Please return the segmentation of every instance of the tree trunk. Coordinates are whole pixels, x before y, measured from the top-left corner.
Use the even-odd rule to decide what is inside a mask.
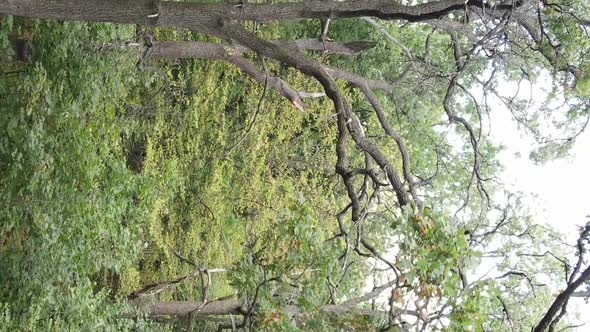
[[[302,19],[307,18],[337,18],[371,16],[389,20],[396,19],[412,21],[420,21],[439,18],[453,11],[463,9],[466,5],[481,8],[487,6],[480,0],[441,0],[409,6],[393,1],[367,0],[329,1],[318,0],[290,3],[269,3],[236,5],[232,3],[216,3],[162,2],[151,0],[58,0],[54,1],[42,0],[0,0],[0,13],[49,19],[95,21],[173,26],[191,29],[205,33],[225,21],[256,21],[261,22]],[[519,5],[501,4],[494,7],[495,11],[508,11]]]
[[[590,280],[590,267],[588,267],[583,273],[562,292],[556,298],[547,312],[541,320],[534,329],[533,331],[536,332],[552,331],[553,323],[554,318],[560,310],[565,310],[565,307],[570,298],[577,288],[586,282]]]
[[[190,314],[194,317],[205,316],[228,315],[230,314],[239,315],[244,313],[243,303],[240,301],[232,299],[226,300],[219,300],[208,302],[204,306],[202,302],[182,301],[158,302],[147,306],[146,313],[150,316],[185,316]]]
[[[234,52],[239,53],[244,53],[250,50],[242,46],[226,47],[223,45],[204,42],[190,41],[184,42],[155,42],[153,45],[151,56],[155,58],[175,59],[188,58],[217,59],[226,51],[230,49]],[[317,39],[300,39],[291,41],[285,40],[270,41],[273,43],[284,47],[296,49],[303,51],[307,50],[311,51],[326,52],[333,54],[348,55],[356,55],[364,51],[374,47],[377,43],[370,41],[355,41],[344,43],[340,43],[328,41],[324,42]],[[224,47],[225,51],[218,48]]]
[[[247,311],[242,301],[231,299],[223,300],[209,302],[203,306],[202,302],[186,301],[181,301],[159,302],[147,306],[146,312],[150,317],[171,316],[185,316],[190,314],[195,318],[207,316],[216,316],[233,314],[234,315],[244,315]],[[344,304],[324,305],[317,309],[328,314],[341,315],[350,314],[355,315],[375,317],[387,317],[389,313],[388,311],[360,308]],[[290,317],[298,316],[304,313],[297,306],[289,305],[283,308],[286,315]],[[403,310],[403,313],[407,315],[418,316],[418,312],[411,310]]]
[[[453,11],[463,9],[466,4],[464,0],[446,0],[430,2],[411,6],[404,5],[393,1],[366,0],[331,1],[314,0],[310,1],[286,3],[249,3],[238,6],[233,3],[206,3],[200,4],[184,2],[164,2],[160,3],[161,12],[172,13],[183,16],[187,21],[194,20],[209,20],[213,18],[235,21],[250,21],[265,22],[304,19],[339,18],[370,16],[385,19],[401,19],[411,21],[440,17]],[[481,0],[470,0],[470,4],[481,6]],[[503,10],[507,6],[499,5],[497,10]]]

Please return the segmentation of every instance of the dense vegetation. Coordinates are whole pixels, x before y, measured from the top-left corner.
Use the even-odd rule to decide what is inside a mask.
[[[109,304],[145,284],[189,273],[193,267],[176,259],[171,248],[208,267],[231,267],[245,260],[245,250],[253,251],[271,238],[278,242],[269,255],[278,255],[288,248],[290,239],[278,239],[280,232],[295,232],[276,228],[284,218],[306,218],[300,227],[316,228],[331,215],[334,179],[315,176],[324,172],[306,164],[328,155],[333,148],[333,131],[326,123],[327,110],[315,103],[314,112],[302,114],[271,93],[265,98],[254,132],[229,155],[228,150],[241,136],[261,98],[263,87],[251,82],[234,67],[221,63],[192,61],[161,63],[163,72],[136,67],[137,49],[121,50],[108,45],[135,39],[135,27],[100,24],[38,22],[8,17],[2,21],[3,64],[2,107],[2,253],[3,326],[10,331],[18,327],[42,330],[84,326],[119,329],[123,322],[109,318],[118,311]],[[221,275],[214,278],[210,297],[232,294],[229,281],[245,284],[249,281]],[[22,38],[34,45],[34,60],[14,61],[13,40]],[[201,292],[191,283],[174,293],[162,293],[162,298],[198,298]],[[330,229],[322,227],[316,240],[319,244]],[[305,167],[292,169],[286,164],[292,159]]]
[[[477,123],[477,145],[471,128],[447,124],[449,87],[437,82],[458,65],[456,38],[425,25],[405,26],[390,23],[378,29],[372,20],[340,19],[331,23],[330,37],[339,42],[373,40],[377,44],[355,56],[307,51],[309,57],[363,76],[391,81],[404,79],[391,91],[377,92],[393,128],[403,137],[412,161],[412,172],[421,182],[415,202],[397,207],[393,189],[359,195],[368,202],[361,221],[349,219],[349,192],[335,169],[339,133],[332,103],[327,97],[306,99],[303,112],[265,83],[260,84],[226,61],[195,59],[151,59],[143,40],[221,42],[215,38],[185,30],[104,23],[66,22],[3,16],[0,27],[0,329],[8,331],[215,329],[222,323],[231,331],[241,321],[233,316],[197,317],[208,301],[240,300],[246,328],[274,330],[402,330],[404,320],[428,323],[429,328],[457,331],[526,330],[536,325],[560,291],[564,265],[570,285],[583,264],[561,258],[583,254],[590,226],[582,227],[579,248],[563,247],[557,233],[533,222],[517,193],[505,193],[502,182],[489,180],[501,176],[502,169],[494,157],[500,147],[487,140],[481,117],[490,107],[474,103],[472,92],[490,67],[486,61],[465,55],[466,77],[454,87],[464,93],[455,103],[468,123]],[[570,20],[560,16],[549,23],[562,42],[563,57],[553,63],[556,72],[569,70],[560,62],[576,64],[575,82],[555,80],[553,93],[569,100],[566,120],[556,128],[575,132],[565,141],[545,140],[533,157],[539,160],[561,155],[573,144],[577,132],[588,116],[588,60],[577,53],[589,48],[590,39]],[[337,82],[375,146],[392,158],[399,173],[404,173],[403,156],[389,136],[379,133],[382,121],[353,83]],[[297,91],[322,91],[321,85],[295,69],[252,52],[243,57],[264,67],[265,76],[281,77]],[[321,32],[317,19],[260,26],[257,35],[268,40],[316,38]],[[506,62],[501,80],[543,77],[545,68],[527,61],[542,60],[546,53],[524,52]],[[524,114],[527,105],[514,97],[508,106],[522,124],[540,138],[546,127],[539,124],[540,114]],[[172,301],[203,302],[193,313],[159,315],[152,305]],[[349,158],[351,169],[363,169],[367,156],[352,146]],[[416,59],[432,65],[430,76],[410,66]],[[384,284],[394,289],[362,299],[358,297]],[[480,276],[482,267],[494,266],[495,276]],[[368,173],[352,182],[359,188],[369,177]],[[350,240],[342,226],[349,228]]]

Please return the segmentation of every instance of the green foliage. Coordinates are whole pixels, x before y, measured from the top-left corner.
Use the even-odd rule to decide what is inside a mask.
[[[449,306],[447,331],[509,330],[505,322],[489,319],[500,314],[505,303],[511,308],[546,305],[552,294],[545,288],[532,298],[528,286],[512,274],[504,280],[481,279],[465,286],[463,277],[479,268],[482,246],[494,245],[504,258],[497,260],[498,271],[513,271],[518,262],[528,271],[541,272],[533,261],[521,258],[525,249],[541,250],[551,246],[556,235],[537,230],[531,240],[512,239],[511,234],[534,231],[520,200],[505,209],[510,222],[502,226],[506,233],[490,235],[482,245],[467,236],[468,231],[489,230],[498,211],[483,213],[489,207],[474,179],[472,165],[477,155],[481,178],[492,178],[501,168],[494,158],[498,149],[482,134],[475,152],[464,126],[440,127],[450,119],[442,106],[447,86],[439,83],[457,72],[449,34],[423,25],[382,24],[389,38],[365,21],[346,19],[333,21],[329,36],[339,41],[378,40],[377,46],[355,57],[314,54],[310,56],[370,78],[393,80],[409,68],[405,82],[388,94],[378,93],[391,126],[403,136],[410,154],[413,174],[423,179],[438,175],[419,189],[430,207],[399,210],[383,205],[369,206],[363,222],[344,221],[349,238],[337,233],[334,217],[350,201],[334,171],[337,132],[331,103],[326,99],[305,100],[308,112],[300,112],[271,90],[262,102],[263,87],[227,63],[194,60],[137,62],[141,50],[125,44],[135,37],[134,27],[84,23],[32,21],[3,16],[0,29],[0,71],[0,286],[0,328],[8,331],[85,330],[160,330],[185,328],[185,321],[166,323],[122,318],[131,314],[125,296],[149,283],[174,279],[195,271],[174,253],[181,253],[200,266],[227,268],[230,272],[214,276],[208,299],[235,293],[253,307],[255,328],[272,331],[367,330],[387,325],[383,316],[372,317],[353,313],[338,315],[321,311],[327,303],[339,303],[365,293],[370,271],[376,282],[393,277],[375,272],[378,260],[366,260],[352,251],[369,256],[359,240],[361,235],[379,251],[394,257],[402,285],[390,297],[401,305],[408,298]],[[582,51],[590,45],[573,17],[547,8],[547,27],[561,42],[562,57],[550,65],[562,69],[575,62],[581,72],[574,82],[555,83],[554,92],[578,102],[556,126],[561,129],[588,114],[584,101],[589,95],[588,62]],[[467,64],[461,90],[450,103],[481,134],[482,113],[469,91],[490,66],[481,58]],[[538,45],[541,54],[527,50],[505,62],[505,80],[532,79],[546,71],[528,64],[529,60],[543,61],[553,49],[547,42]],[[264,25],[257,34],[268,39],[316,38],[319,30],[317,20]],[[383,132],[376,115],[357,89],[338,82],[368,133]],[[510,102],[511,111],[534,133],[539,133],[554,96],[550,94],[539,114],[526,114],[528,103],[515,99]],[[295,90],[320,91],[320,84],[287,67],[269,61],[270,74],[283,77]],[[203,295],[200,283],[185,282],[160,292],[150,300],[197,300]],[[371,135],[370,140],[401,172],[402,158],[394,141],[388,135]],[[156,40],[214,40],[194,33],[161,28],[155,29]],[[539,161],[564,155],[570,142],[544,145],[530,157]],[[511,314],[518,319],[517,330],[529,329],[539,311],[520,308]],[[14,43],[23,39],[32,50],[30,59],[15,62]],[[351,167],[363,167],[364,154],[349,143],[348,150]],[[405,49],[428,63],[428,77],[412,66]],[[557,281],[560,265],[544,260],[545,276]],[[391,200],[393,195],[383,188],[378,200]],[[579,9],[580,3],[570,0],[559,3]],[[253,131],[244,136],[256,113]],[[245,54],[253,63],[259,62],[257,55]],[[363,179],[359,176],[353,184],[359,189]],[[213,328],[202,322],[200,329]],[[358,306],[368,310],[367,302]]]
[[[456,274],[450,272],[459,268],[463,265],[462,261],[470,259],[473,254],[465,237],[463,230],[446,221],[443,216],[431,214],[428,208],[421,214],[409,214],[406,220],[396,222],[394,226],[399,225],[404,228],[401,233],[405,240],[401,245],[401,252],[400,257],[402,265],[408,267],[413,267],[407,277],[412,284],[415,279],[420,283],[440,285],[446,284],[447,277],[451,275],[456,278]],[[451,283],[458,282],[455,278]]]
[[[231,279],[232,286],[242,292],[243,297],[253,299],[258,289],[259,303],[257,309],[260,315],[260,327],[274,331],[315,330],[330,330],[339,324],[351,326],[340,317],[328,317],[318,309],[330,300],[329,280],[337,280],[341,269],[338,258],[341,254],[342,248],[333,240],[328,241],[329,233],[319,224],[317,211],[310,209],[307,201],[301,198],[280,212],[274,228],[259,236],[254,244],[258,249],[250,254],[246,259],[240,262],[232,272]],[[362,280],[351,278],[340,284],[340,296],[352,296],[351,290],[362,286]],[[299,308],[303,323],[296,323],[297,319],[291,319],[288,307],[295,305]],[[369,326],[371,321],[354,322],[359,326]]]
[[[118,121],[117,114],[134,85],[127,78],[134,72],[132,57],[108,52],[92,53],[91,48],[106,41],[130,34],[128,28],[108,25],[91,25],[75,23],[59,24],[35,22],[28,32],[42,45],[40,57],[26,67],[20,76],[1,79],[0,94],[5,97],[0,107],[1,136],[0,148],[0,204],[4,207],[0,213],[1,228],[0,236],[2,297],[5,302],[4,326],[12,330],[117,329],[109,317],[119,310],[108,304],[108,290],[96,289],[95,276],[104,271],[120,272],[131,265],[138,250],[142,232],[140,223],[143,218],[149,188],[141,177],[133,176],[126,166],[120,136],[124,131],[124,125]]]
[[[584,98],[590,98],[590,74],[587,73],[589,72],[585,72],[578,80],[576,84],[576,89],[579,94]]]
[[[310,206],[328,216],[332,208],[330,194],[312,188],[332,188],[332,180],[317,176],[317,168],[292,169],[288,161],[292,158],[309,165],[324,162],[323,156],[333,147],[333,130],[325,121],[325,110],[301,114],[273,93],[265,100],[253,133],[228,156],[227,149],[240,139],[260,99],[263,88],[248,80],[235,68],[222,63],[192,62],[176,65],[162,63],[168,77],[149,71],[137,71],[135,51],[112,52],[109,43],[116,44],[133,36],[132,28],[101,24],[31,22],[18,19],[14,30],[11,17],[4,17],[0,37],[4,49],[12,50],[11,39],[26,36],[38,46],[39,54],[28,63],[14,64],[10,57],[2,59],[2,70],[24,70],[16,76],[3,77],[0,82],[1,114],[0,165],[1,205],[6,208],[0,211],[3,324],[9,330],[88,329],[117,330],[134,327],[134,323],[112,318],[127,307],[119,305],[121,297],[149,282],[175,278],[189,269],[171,254],[171,247],[206,266],[230,267],[243,261],[243,244],[248,236],[269,233],[275,225],[277,213],[291,204],[291,198],[303,193],[313,199]],[[183,285],[175,292],[163,292],[162,298],[196,298],[201,294],[197,285]],[[222,277],[214,282],[211,296],[227,295],[229,284]],[[316,129],[314,136],[301,131],[302,125]],[[306,81],[295,79],[294,85],[308,86]],[[320,105],[314,101],[308,106],[313,110]]]

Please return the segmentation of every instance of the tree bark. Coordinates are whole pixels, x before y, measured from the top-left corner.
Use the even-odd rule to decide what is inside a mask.
[[[224,46],[224,45],[193,41],[187,41],[183,42],[154,42],[152,50],[152,56],[156,58],[178,59],[185,58],[203,58],[207,59],[220,53],[215,47],[223,46],[226,50],[230,49],[236,53],[247,53],[249,49],[242,46]],[[284,40],[270,41],[273,43],[283,47],[297,49],[301,51],[311,51],[326,52],[331,54],[348,55],[356,55],[364,51],[374,47],[377,43],[370,41],[356,41],[345,43],[340,43],[329,41],[323,42],[317,39],[300,39],[292,41]]]
[[[101,22],[146,24],[153,23],[154,19],[147,17],[158,12],[156,1],[150,0],[61,0],[57,1],[45,0],[0,0],[0,12],[12,15],[49,19],[64,20],[96,21]]]
[[[234,57],[251,49],[241,46],[236,47],[204,42],[154,42],[151,51],[151,57],[157,59],[171,59],[194,58],[202,59],[231,61]],[[322,65],[334,78],[343,80],[358,86],[365,85],[372,89],[376,89],[388,93],[392,92],[398,82],[388,82],[384,80],[373,80],[333,67]],[[297,50],[315,50],[313,43],[302,40],[292,42],[298,45]],[[346,54],[344,49],[348,48],[350,43],[343,44],[333,43],[329,51],[340,49],[339,54]],[[308,97],[315,97],[303,92],[298,91],[301,98]],[[264,80],[255,79],[264,85]],[[281,45],[283,42],[273,42],[274,44]],[[315,42],[321,44],[320,40]],[[291,42],[284,42],[284,44],[288,44]],[[233,63],[236,65],[242,67],[237,63]],[[341,45],[342,47],[336,45]]]

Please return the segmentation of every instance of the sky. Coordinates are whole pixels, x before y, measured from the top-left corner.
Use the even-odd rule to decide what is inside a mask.
[[[590,132],[586,131],[578,137],[570,155],[565,158],[550,161],[542,165],[537,165],[528,158],[529,153],[534,145],[533,138],[524,134],[522,130],[518,130],[515,124],[510,118],[508,110],[494,114],[493,126],[490,139],[507,147],[500,153],[499,158],[505,168],[504,173],[504,182],[513,189],[531,194],[527,203],[535,217],[535,221],[549,224],[567,235],[569,240],[576,241],[578,234],[577,225],[584,225],[590,218],[585,217],[590,214],[590,206],[587,192],[590,188]]]
[[[528,158],[530,152],[536,144],[532,136],[527,135],[518,129],[507,110],[500,105],[496,105],[499,109],[491,114],[492,129],[490,133],[491,140],[506,147],[498,156],[504,167],[503,180],[513,192],[520,191],[526,194],[524,202],[534,216],[534,222],[548,224],[564,234],[568,243],[574,244],[579,234],[577,226],[590,221],[586,216],[590,214],[589,194],[585,193],[590,190],[590,131],[586,131],[578,137],[575,144],[568,157],[547,162],[541,165],[535,163]],[[570,301],[568,308],[569,319],[576,324],[586,323],[590,316],[583,314],[590,312],[590,304],[586,304],[582,299],[577,298]],[[569,329],[568,331],[581,332],[590,331],[590,322],[582,327]],[[489,266],[481,267],[481,271],[488,272]],[[371,289],[368,285],[373,285],[371,280],[367,286],[367,292]],[[389,295],[383,295],[384,301]]]
[[[504,167],[503,175],[505,184],[514,191],[520,191],[526,194],[525,203],[533,214],[535,223],[546,223],[564,234],[567,242],[573,245],[579,236],[578,225],[583,225],[590,220],[590,205],[588,192],[590,188],[590,132],[587,130],[578,137],[568,157],[547,162],[541,165],[536,164],[527,157],[534,146],[534,139],[517,128],[508,111],[498,104],[499,112],[493,112],[491,121],[493,126],[490,135],[491,140],[506,147],[498,156]],[[590,313],[590,304],[585,303],[582,299],[577,298],[570,301],[568,308],[569,318],[576,323],[587,323],[588,315],[583,313]],[[590,327],[587,325],[569,330],[578,332],[590,331]]]

